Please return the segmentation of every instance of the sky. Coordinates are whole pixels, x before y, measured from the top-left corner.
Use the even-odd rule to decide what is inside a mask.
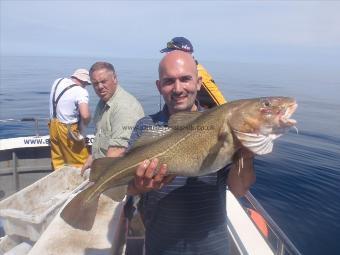
[[[184,36],[191,40],[194,47],[196,58],[209,60],[247,62],[313,62],[340,63],[340,1],[108,1],[65,1],[52,0],[32,1],[0,0],[0,43],[1,55],[30,56],[72,56],[134,58],[159,58],[159,50],[165,46],[167,41],[176,36]]]

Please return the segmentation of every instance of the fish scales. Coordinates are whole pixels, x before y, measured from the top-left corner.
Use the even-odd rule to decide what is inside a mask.
[[[125,157],[115,160],[114,165],[114,169],[105,173],[100,179],[96,192],[103,192],[107,186],[113,187],[119,184],[128,182],[133,178],[137,166],[145,160],[151,160],[155,158],[159,158],[159,164],[166,164],[169,170],[169,174],[188,176],[198,176],[212,171],[216,171],[225,165],[229,162],[233,152],[233,144],[230,129],[229,132],[229,141],[218,141],[219,130],[222,128],[223,122],[218,122],[214,121],[216,114],[212,115],[205,112],[189,126],[176,127],[175,130],[170,132],[155,142],[145,147],[138,147],[130,151]],[[223,150],[223,162],[216,160],[220,151],[227,143],[229,150]],[[219,113],[223,113],[229,107],[225,106],[217,109]],[[216,161],[216,164],[210,164],[205,161],[206,158]],[[131,153],[135,157],[128,157]]]

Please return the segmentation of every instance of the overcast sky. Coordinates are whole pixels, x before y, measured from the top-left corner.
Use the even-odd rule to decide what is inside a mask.
[[[340,1],[334,1],[145,1],[59,1],[55,0],[31,1],[0,0],[1,6],[1,38],[1,55],[24,55],[118,57],[159,58],[159,51],[173,36],[184,36],[190,39],[194,46],[196,56],[200,59],[234,61],[265,62],[305,61],[340,62]]]

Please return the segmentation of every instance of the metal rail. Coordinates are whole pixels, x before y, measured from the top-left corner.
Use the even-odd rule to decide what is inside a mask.
[[[17,157],[15,152],[13,150],[12,155],[12,160],[13,164],[12,162],[13,168],[13,184],[14,186],[16,191],[19,191],[19,177],[17,169]]]
[[[245,196],[245,197],[262,217],[266,220],[267,225],[268,225],[272,232],[276,237],[277,245],[276,254],[278,255],[282,255],[286,254],[285,252],[286,250],[288,254],[295,255],[301,255],[301,254],[295,246],[286,235],[275,222],[269,215],[261,205],[249,191],[248,191]]]
[[[35,132],[36,136],[39,136],[39,121],[45,121],[49,120],[49,118],[35,117],[25,117],[21,119],[4,119],[0,120],[0,123],[20,122],[34,122],[35,128]]]
[[[13,186],[15,191],[19,191],[20,189],[19,173],[18,160],[17,156],[15,151],[13,149],[12,154],[12,161],[11,174],[9,174],[13,176],[12,183],[13,181]],[[50,119],[48,118],[34,117],[23,117],[25,118],[17,119],[4,119],[0,120],[0,123],[22,122],[34,122],[35,132],[36,137],[39,137],[39,122],[42,121],[46,121]],[[5,192],[2,190],[0,190],[0,199],[1,199],[5,196]]]

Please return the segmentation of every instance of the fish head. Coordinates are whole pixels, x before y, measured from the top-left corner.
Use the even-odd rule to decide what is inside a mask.
[[[229,119],[228,117],[229,123],[235,135],[241,143],[241,144],[257,154],[265,154],[271,152],[273,145],[272,141],[283,134],[290,128],[296,125],[296,120],[290,118],[297,108],[297,104],[295,99],[290,97],[260,97],[262,98],[239,100],[230,103],[232,104]]]

